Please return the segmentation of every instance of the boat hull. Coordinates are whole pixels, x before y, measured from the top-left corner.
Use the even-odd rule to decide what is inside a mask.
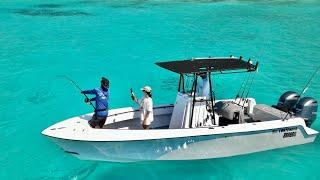
[[[109,161],[120,162],[149,161],[154,160],[185,160],[206,159],[227,157],[263,151],[286,147],[314,142],[316,135],[308,135],[302,126],[296,126],[294,127],[286,127],[274,129],[244,132],[208,135],[160,139],[121,141],[89,141],[69,140],[51,137],[64,151],[70,153],[80,159],[85,160]]]

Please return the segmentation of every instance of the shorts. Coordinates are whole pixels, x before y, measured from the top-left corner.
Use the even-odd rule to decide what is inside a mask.
[[[106,116],[98,116],[94,114],[92,117],[92,119],[88,122],[91,127],[94,128],[97,126],[101,127],[99,128],[103,128],[103,127],[107,118]]]

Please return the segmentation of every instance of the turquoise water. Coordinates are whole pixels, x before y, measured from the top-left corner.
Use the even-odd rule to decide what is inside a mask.
[[[83,103],[83,98],[71,84],[63,79],[60,75],[68,75],[78,82],[83,88],[92,88],[98,85],[100,76],[107,76],[111,81],[111,107],[133,106],[128,93],[130,86],[136,90],[146,84],[150,85],[154,90],[154,100],[156,104],[170,103],[174,102],[178,79],[177,75],[159,68],[154,63],[161,60],[181,59],[202,56],[219,56],[240,55],[260,61],[260,68],[250,95],[256,98],[259,103],[275,104],[281,93],[287,90],[300,91],[316,67],[320,65],[320,2],[316,0],[264,1],[145,1],[69,0],[48,1],[24,0],[1,0],[0,5],[0,110],[0,179],[108,179],[112,178],[185,179],[251,179],[284,178],[297,179],[304,178],[317,179],[320,162],[320,139],[311,144],[235,157],[211,160],[162,162],[117,163],[81,161],[65,153],[40,133],[46,127],[64,119],[91,111],[90,107]],[[236,94],[244,75],[215,76],[214,84],[218,98],[231,98]],[[318,75],[305,95],[320,99],[320,79]],[[313,125],[313,129],[320,130],[320,117]]]

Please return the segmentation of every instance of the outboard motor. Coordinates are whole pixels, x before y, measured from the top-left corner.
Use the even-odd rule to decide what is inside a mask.
[[[297,93],[292,91],[288,91],[286,92],[280,96],[279,100],[277,105],[273,106],[274,107],[282,111],[287,112],[293,110],[293,109],[297,102],[300,97],[301,96]]]
[[[304,97],[300,99],[295,108],[295,116],[303,118],[305,120],[307,127],[310,127],[315,120],[316,120],[317,114],[318,103],[317,102],[314,98],[308,97]]]

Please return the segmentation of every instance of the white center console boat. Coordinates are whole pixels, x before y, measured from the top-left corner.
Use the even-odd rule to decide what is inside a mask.
[[[273,106],[256,103],[255,99],[247,97],[252,82],[251,78],[257,69],[259,63],[253,64],[250,60],[245,62],[242,58],[228,57],[224,58],[199,58],[188,60],[163,62],[155,63],[161,67],[179,74],[180,77],[176,103],[154,107],[154,120],[149,131],[141,129],[139,110],[129,107],[109,110],[109,114],[103,129],[93,129],[87,124],[93,114],[86,114],[68,119],[55,124],[44,130],[42,134],[50,138],[66,152],[84,160],[91,160],[125,162],[159,160],[188,160],[218,158],[240,155],[314,142],[318,132],[309,127],[316,118],[317,108],[317,101],[309,97],[300,97],[297,93],[289,91],[281,96],[277,105]],[[212,87],[211,80],[214,75],[241,72],[249,73],[248,79],[244,81],[236,97],[232,99],[216,100]],[[198,93],[202,74],[207,74],[209,85],[209,95],[203,96]]]

